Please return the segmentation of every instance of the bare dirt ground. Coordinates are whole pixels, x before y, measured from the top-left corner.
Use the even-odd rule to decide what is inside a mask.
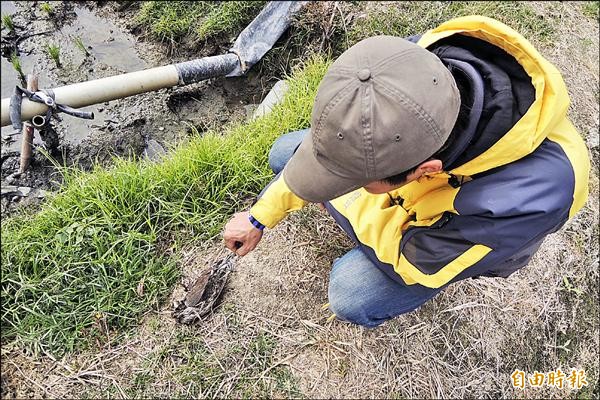
[[[487,278],[458,282],[416,311],[397,318],[371,330],[338,321],[327,322],[328,313],[320,309],[326,298],[329,268],[332,260],[351,248],[351,244],[327,216],[311,208],[298,213],[267,233],[257,250],[237,262],[221,306],[206,323],[191,327],[177,326],[172,319],[170,301],[147,314],[139,329],[113,347],[71,355],[61,360],[23,355],[18,349],[2,349],[2,397],[166,397],[237,397],[252,396],[330,398],[460,398],[464,397],[553,398],[597,398],[599,375],[598,175],[598,24],[581,15],[581,8],[564,3],[534,3],[535,9],[543,15],[563,14],[556,43],[538,49],[563,73],[573,101],[569,115],[588,143],[593,163],[590,198],[584,209],[559,232],[548,237],[530,265],[506,279]],[[558,367],[567,373],[573,368],[586,370],[588,386],[580,392],[548,387],[513,389],[510,376],[516,368],[528,373],[553,371]],[[182,267],[188,276],[226,255],[221,243],[204,243],[179,251]]]

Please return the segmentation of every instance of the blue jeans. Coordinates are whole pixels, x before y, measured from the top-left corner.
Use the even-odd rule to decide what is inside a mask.
[[[330,275],[328,294],[330,305],[330,309],[338,318],[367,327],[375,327],[387,320],[414,310],[439,293],[442,289],[431,289],[418,285],[414,288],[403,285],[393,280],[383,272],[357,247],[334,261]],[[300,144],[308,129],[286,134],[277,139],[269,152],[269,165],[276,174],[281,172]]]

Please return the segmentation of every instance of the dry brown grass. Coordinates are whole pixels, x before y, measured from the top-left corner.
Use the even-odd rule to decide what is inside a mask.
[[[377,329],[370,330],[337,321],[329,324],[319,306],[325,302],[329,258],[342,253],[349,243],[327,217],[313,209],[294,216],[269,233],[256,251],[238,261],[223,304],[207,323],[190,328],[176,325],[171,318],[169,304],[161,312],[148,315],[138,332],[118,345],[95,353],[80,354],[56,361],[45,358],[35,360],[11,351],[4,356],[6,371],[17,396],[79,397],[83,393],[94,398],[109,393],[117,397],[193,395],[197,396],[238,397],[246,394],[271,396],[320,398],[393,397],[425,398],[490,397],[565,398],[569,391],[554,389],[516,391],[511,388],[509,375],[514,369],[546,371],[559,367],[586,367],[590,383],[597,375],[597,344],[593,340],[594,331],[579,341],[567,335],[587,320],[584,298],[574,293],[565,293],[562,281],[566,267],[577,267],[583,256],[581,248],[566,246],[562,232],[549,237],[531,265],[507,280],[485,279],[465,281],[454,285],[416,312],[398,318]],[[184,251],[184,262],[191,273],[225,255],[218,243]],[[192,364],[207,379],[206,386],[187,392],[181,366]],[[267,364],[256,363],[251,348],[261,334],[274,340]],[[198,364],[185,349],[197,350],[208,361]],[[282,389],[278,384],[279,375],[287,370]],[[331,248],[321,251],[322,240],[332,244]],[[578,287],[585,292],[594,288]]]
[[[46,355],[36,358],[23,355],[19,349],[2,348],[2,397],[165,397],[237,397],[252,396],[330,398],[457,398],[461,397],[556,398],[597,398],[599,374],[598,175],[598,109],[598,24],[581,14],[582,3],[534,3],[537,12],[561,19],[556,42],[539,48],[563,73],[572,98],[571,118],[590,144],[593,163],[590,198],[584,209],[559,232],[549,236],[529,266],[505,280],[488,278],[458,282],[416,311],[371,330],[336,321],[327,323],[328,314],[319,307],[325,302],[330,262],[352,246],[330,219],[313,208],[298,213],[267,234],[256,251],[238,261],[222,305],[207,323],[192,327],[177,326],[170,316],[170,303],[160,311],[149,313],[138,330],[110,347],[53,360]],[[585,368],[589,386],[580,392],[552,388],[512,389],[510,375],[515,370],[548,372],[559,367],[568,372],[572,368]],[[220,243],[207,243],[182,251],[182,264],[188,275],[226,255]]]

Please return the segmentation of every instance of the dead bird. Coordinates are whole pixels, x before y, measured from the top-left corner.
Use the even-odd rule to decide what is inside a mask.
[[[185,288],[187,293],[182,301],[176,301],[174,305],[173,317],[183,324],[191,324],[200,320],[210,312],[217,306],[224,288],[227,282],[229,275],[233,269],[235,254],[232,253],[211,266],[204,269],[193,283]]]

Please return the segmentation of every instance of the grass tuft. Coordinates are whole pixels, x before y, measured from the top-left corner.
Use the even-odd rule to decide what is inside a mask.
[[[201,24],[196,31],[199,39],[203,40],[216,35],[224,33],[231,33],[235,32],[253,19],[259,12],[267,1],[227,1],[222,3],[218,7],[214,7]]]
[[[583,14],[589,18],[593,19],[597,21],[598,21],[599,17],[600,1],[588,1],[583,4],[582,9]]]
[[[15,27],[14,22],[11,15],[9,14],[2,14],[1,18],[2,24],[2,26],[6,28],[9,32],[13,32],[15,31]]]
[[[51,59],[55,62],[56,66],[60,68],[61,67],[60,58],[60,46],[55,44],[51,44],[47,43],[46,48],[47,52]]]
[[[169,2],[161,1],[148,1],[143,3],[136,18],[137,23],[142,25],[148,27],[150,35],[156,39],[163,41],[175,42],[193,31],[195,24],[209,13],[216,6],[214,2],[208,1],[189,2],[185,1],[173,1]]]
[[[23,72],[21,63],[19,57],[15,54],[17,53],[12,53],[10,59],[10,61],[13,67],[18,74],[20,79],[21,83],[26,82],[25,76]]]
[[[226,33],[236,33],[256,16],[266,1],[229,1],[219,2],[201,1],[197,2],[177,1],[166,2],[162,1],[148,1],[143,4],[137,16],[137,22],[147,27],[153,37],[159,40],[174,42],[188,35],[195,39],[205,40]]]
[[[249,398],[296,397],[300,394],[295,381],[288,368],[281,366],[274,366],[277,343],[276,337],[264,332],[258,331],[251,326],[242,326],[238,336],[233,337],[224,325],[222,335],[232,340],[230,345],[215,352],[204,340],[198,340],[199,333],[202,337],[210,336],[210,332],[199,332],[198,327],[176,327],[173,332],[163,343],[159,343],[148,353],[123,390],[133,398],[162,397],[173,397],[192,398]],[[235,369],[237,373],[233,376],[228,372]]]
[[[40,10],[47,14],[49,16],[54,14],[54,9],[49,3],[45,2],[41,4],[40,5]]]
[[[76,47],[80,49],[86,57],[90,55],[89,51],[88,50],[80,37],[75,37],[74,36],[73,41]]]
[[[225,132],[210,132],[177,149],[158,163],[130,160],[116,160],[114,167],[107,169],[97,168],[89,173],[63,167],[65,186],[61,193],[48,199],[38,215],[15,217],[2,222],[2,341],[16,340],[31,350],[43,350],[59,353],[85,347],[96,341],[108,340],[114,330],[136,325],[138,316],[168,294],[179,276],[175,263],[162,256],[166,241],[175,233],[188,238],[209,239],[219,234],[226,219],[267,183],[272,176],[267,164],[267,153],[274,139],[283,133],[308,126],[315,92],[328,64],[322,59],[313,59],[290,80],[290,88],[284,102],[263,118],[232,126]],[[144,296],[137,295],[136,289],[143,280]]]

